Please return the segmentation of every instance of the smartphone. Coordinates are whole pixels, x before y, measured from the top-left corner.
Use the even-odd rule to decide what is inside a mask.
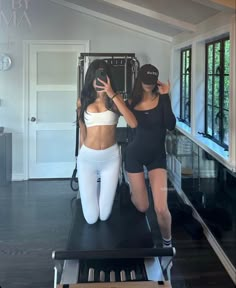
[[[101,79],[102,81],[107,82],[107,75],[103,68],[99,68],[101,69],[97,69],[95,73],[96,81],[96,85],[98,86],[102,86],[102,84],[97,78]],[[96,91],[100,91],[104,89],[103,88],[96,88]]]

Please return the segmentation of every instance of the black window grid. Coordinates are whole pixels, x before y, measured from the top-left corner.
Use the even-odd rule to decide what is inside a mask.
[[[230,41],[228,36],[221,39],[216,40],[206,43],[206,65],[205,72],[206,70],[205,89],[205,135],[224,148],[228,150],[228,136],[227,138],[229,115],[229,109],[225,109],[225,103],[228,103],[229,99],[229,84],[227,91],[225,89],[227,77],[229,82],[229,73],[225,73],[225,64],[229,63],[229,59],[226,63],[226,57],[230,57],[229,52],[226,56],[226,41]],[[211,47],[212,56],[209,52]],[[216,50],[220,53],[217,56]],[[209,62],[212,57],[212,63]]]
[[[181,55],[180,76],[180,115],[179,119],[182,123],[183,122],[189,126],[191,126],[191,57],[192,59],[191,51],[192,53],[191,47],[186,47],[181,50]]]

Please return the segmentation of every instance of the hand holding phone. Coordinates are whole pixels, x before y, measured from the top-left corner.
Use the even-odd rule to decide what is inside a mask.
[[[99,86],[103,86],[103,85],[98,79],[98,78],[107,83],[107,75],[103,68],[98,68],[100,69],[97,69],[95,73],[96,81],[96,85]],[[102,88],[96,88],[96,91],[101,91],[105,89]]]

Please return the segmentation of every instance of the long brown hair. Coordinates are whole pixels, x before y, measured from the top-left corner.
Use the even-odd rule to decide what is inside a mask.
[[[84,114],[87,109],[88,105],[92,104],[96,100],[97,96],[97,93],[93,86],[93,82],[96,77],[96,72],[99,68],[103,68],[105,72],[109,78],[111,83],[113,90],[115,86],[113,82],[111,70],[111,65],[105,61],[101,59],[95,59],[89,66],[86,73],[85,78],[84,86],[83,86],[80,99],[81,103],[81,106],[79,116],[79,120],[81,120],[84,124]],[[116,112],[113,101],[107,96],[105,100],[105,105],[107,109]]]

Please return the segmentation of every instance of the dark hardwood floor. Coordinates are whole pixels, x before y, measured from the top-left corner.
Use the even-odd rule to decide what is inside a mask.
[[[7,187],[0,187],[0,286],[3,288],[24,288],[28,287],[41,288],[53,288],[53,263],[51,256],[53,250],[64,249],[67,241],[72,215],[71,207],[73,198],[76,194],[70,189],[68,180],[45,180],[14,182]],[[178,251],[174,259],[172,271],[172,284],[173,288],[207,288],[211,287],[218,288],[231,288],[235,287],[227,273],[205,238],[198,240],[193,240],[191,236],[186,231],[181,223],[176,224],[174,220],[173,225],[173,233],[174,245]],[[158,228],[155,222],[155,217],[152,216],[153,235],[158,238]],[[172,204],[177,198],[176,192],[172,191],[169,200]]]
[[[236,198],[235,194],[236,190],[236,182],[235,178],[232,178],[232,182],[229,185],[226,181],[223,186],[217,178],[201,178],[198,184],[196,179],[194,182],[190,179],[184,179],[182,185],[184,191],[188,198],[197,210],[206,223],[216,239],[234,266],[236,267]]]

